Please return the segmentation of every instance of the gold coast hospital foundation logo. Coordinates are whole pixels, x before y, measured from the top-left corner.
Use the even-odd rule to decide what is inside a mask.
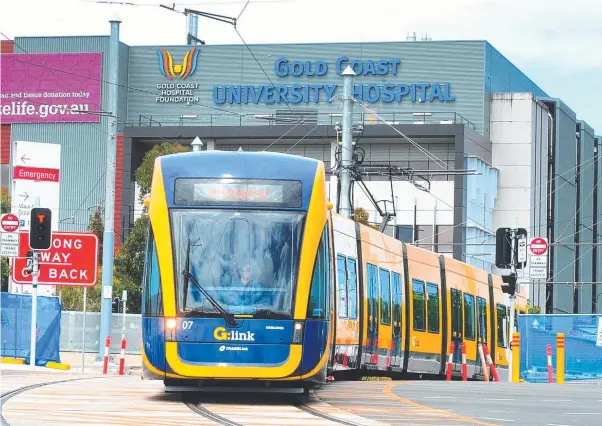
[[[159,69],[163,76],[171,80],[185,80],[194,74],[197,68],[200,51],[196,46],[185,53],[182,63],[175,63],[172,54],[164,48],[157,49]],[[160,92],[160,96],[156,96],[156,103],[175,103],[192,105],[191,104],[199,103],[199,96],[195,93],[199,87],[199,83],[193,83],[187,82],[175,83],[158,83],[156,86]]]

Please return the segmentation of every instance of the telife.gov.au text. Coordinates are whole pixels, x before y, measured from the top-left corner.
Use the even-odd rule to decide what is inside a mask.
[[[90,109],[88,104],[53,105],[42,104],[38,105],[31,104],[26,101],[14,101],[9,103],[5,104],[0,107],[0,116],[38,116],[42,118],[46,118],[50,116],[73,115],[87,114]]]

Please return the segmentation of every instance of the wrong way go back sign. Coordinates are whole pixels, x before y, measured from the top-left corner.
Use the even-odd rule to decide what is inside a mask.
[[[99,242],[98,237],[93,233],[82,233],[54,232],[52,239],[52,245],[49,251],[40,251],[39,256],[40,269],[38,279],[40,285],[67,286],[93,287],[97,280]],[[32,284],[32,276],[27,271],[28,232],[21,232],[20,237],[20,245],[19,256],[15,261],[12,274],[13,281],[18,284]]]

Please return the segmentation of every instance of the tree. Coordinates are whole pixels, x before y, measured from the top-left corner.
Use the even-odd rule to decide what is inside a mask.
[[[150,192],[155,159],[161,156],[185,152],[189,152],[191,146],[175,144],[169,142],[165,142],[158,145],[156,145],[149,151],[145,155],[141,164],[137,169],[135,173],[135,179],[140,189],[139,200],[141,204]]]
[[[0,291],[4,292],[8,292],[8,286],[10,274],[10,269],[9,262],[7,257],[2,257],[0,260]],[[0,196],[0,214],[10,213],[11,209],[11,202],[10,197],[7,190],[2,190]]]
[[[541,307],[539,306],[532,306],[532,303],[530,299],[527,300],[528,313],[531,314],[541,314]]]
[[[103,246],[104,226],[104,222],[102,212],[99,206],[93,215],[89,219],[88,231],[90,231],[97,235],[99,242],[99,255],[98,260],[100,265],[103,254]]]
[[[83,311],[83,295],[84,291],[83,287],[76,287],[65,286],[60,287],[61,297],[61,302],[62,310],[69,311]],[[86,298],[86,312],[100,312],[101,305],[102,269],[98,268],[97,280],[94,286],[87,289]]]
[[[144,263],[146,240],[148,225],[148,216],[144,214],[136,220],[133,228],[126,240],[119,250],[114,262],[115,266],[115,295],[121,297],[122,290],[127,290],[127,312],[132,313],[140,313],[142,293],[142,283]]]
[[[368,218],[369,220],[369,213],[364,209],[360,207],[361,208],[355,208],[354,213],[354,220],[357,222],[370,227],[377,230],[379,229],[378,225],[374,225],[369,223]]]

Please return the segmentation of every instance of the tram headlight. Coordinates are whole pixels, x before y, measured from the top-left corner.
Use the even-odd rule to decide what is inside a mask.
[[[165,340],[168,341],[174,341],[176,333],[177,321],[175,318],[166,318],[165,325]]]
[[[303,335],[304,323],[300,321],[296,321],[294,324],[293,336],[292,343],[295,344],[300,344],[302,343]]]

